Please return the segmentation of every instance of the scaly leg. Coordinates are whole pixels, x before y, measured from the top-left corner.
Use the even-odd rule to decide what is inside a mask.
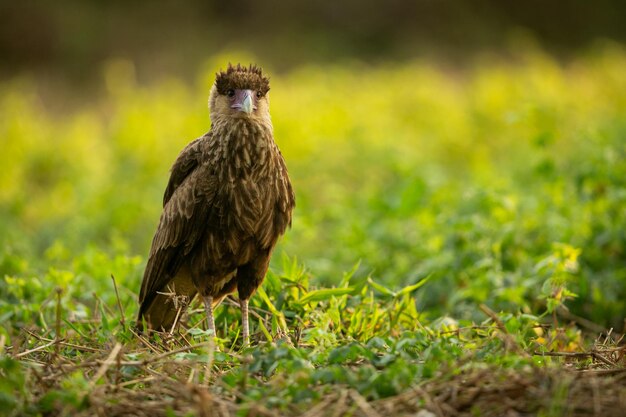
[[[206,296],[204,297],[203,298],[207,319],[208,326],[208,330],[212,332],[213,336],[216,336],[215,327],[212,304],[213,302],[213,297],[211,296]]]
[[[249,345],[250,341],[249,331],[248,308],[248,299],[240,299],[240,306],[242,314],[242,328],[243,344],[244,346]]]

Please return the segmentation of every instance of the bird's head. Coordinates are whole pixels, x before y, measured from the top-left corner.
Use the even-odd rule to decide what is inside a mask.
[[[239,65],[235,66],[229,64],[227,70],[217,73],[215,83],[210,93],[209,104],[212,119],[217,117],[238,118],[269,118],[269,100],[268,96],[269,86],[269,79],[262,74],[262,69],[253,64],[247,67]]]

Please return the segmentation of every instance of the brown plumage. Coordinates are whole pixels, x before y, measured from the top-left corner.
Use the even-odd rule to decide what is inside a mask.
[[[295,198],[283,158],[273,139],[273,131],[269,111],[269,81],[256,66],[229,66],[226,71],[218,73],[209,98],[212,126],[209,132],[186,146],[173,165],[163,201],[163,211],[153,241],[140,292],[139,323],[143,319],[154,330],[170,330],[176,323],[180,314],[198,292],[205,304],[209,329],[215,331],[212,309],[229,293],[238,291],[242,312],[243,341],[248,343],[248,300],[263,280],[276,242],[290,224]]]

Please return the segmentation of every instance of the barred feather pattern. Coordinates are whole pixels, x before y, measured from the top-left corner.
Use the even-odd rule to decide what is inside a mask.
[[[159,294],[177,288],[167,288],[182,271],[189,274],[195,290],[204,296],[209,295],[218,298],[238,289],[240,298],[249,298],[261,283],[268,267],[271,253],[279,238],[291,224],[291,214],[295,204],[295,198],[283,157],[273,139],[271,122],[248,118],[215,118],[210,132],[189,144],[180,154],[173,166],[171,176],[164,197],[164,207],[152,245],[140,293],[140,321]],[[152,327],[166,327],[169,322],[151,323],[150,317],[145,317]],[[187,289],[187,296],[193,298],[195,291]]]

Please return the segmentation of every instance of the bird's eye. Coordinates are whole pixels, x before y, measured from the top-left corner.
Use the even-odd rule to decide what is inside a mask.
[[[233,89],[229,89],[228,91],[227,89],[226,95],[231,98],[235,96],[235,91]]]
[[[263,95],[264,94],[260,91],[258,91],[257,90],[256,95],[257,98],[261,98]]]

